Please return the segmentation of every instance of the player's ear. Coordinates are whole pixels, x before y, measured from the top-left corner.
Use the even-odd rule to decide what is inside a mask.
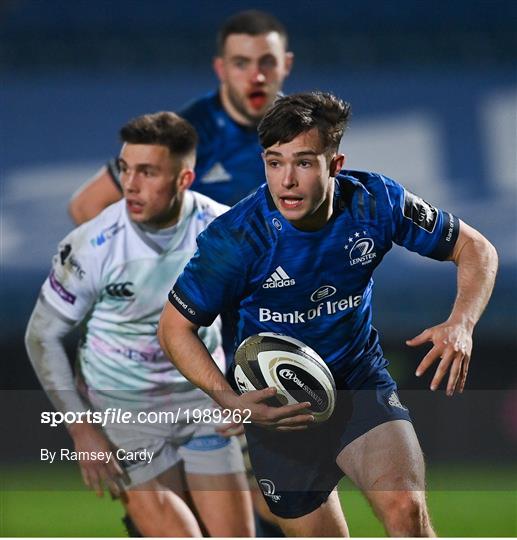
[[[293,53],[289,51],[285,53],[285,75],[287,76],[291,72],[294,60],[294,53]]]
[[[340,154],[338,153],[333,156],[330,162],[329,167],[329,172],[331,177],[334,177],[343,169],[346,158],[344,154]]]
[[[190,188],[195,178],[195,173],[193,169],[189,168],[184,168],[186,169],[182,169],[178,175],[177,187],[179,192],[184,191]]]
[[[213,60],[213,68],[220,82],[221,82],[225,79],[224,68],[224,63],[222,57],[219,56],[215,56]]]

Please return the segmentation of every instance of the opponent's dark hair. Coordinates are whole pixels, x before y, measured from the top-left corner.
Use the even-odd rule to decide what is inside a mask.
[[[278,32],[283,39],[286,49],[288,40],[286,29],[278,19],[269,13],[257,10],[247,10],[238,13],[232,16],[223,23],[217,34],[216,42],[217,48],[217,53],[219,56],[223,55],[225,43],[229,35],[234,34],[245,34],[255,36],[272,32]]]
[[[277,143],[283,144],[289,142],[299,135],[314,128],[318,130],[324,153],[328,155],[337,151],[341,138],[346,127],[351,113],[351,105],[331,94],[317,91],[318,92],[301,93],[285,96],[278,98],[263,118],[258,127],[259,140],[263,148],[267,149]]]
[[[147,114],[134,118],[124,125],[120,130],[120,137],[123,142],[133,144],[140,144],[161,145],[167,147],[171,154],[175,155],[181,158],[185,157],[195,152],[198,139],[197,133],[190,123],[173,112],[159,112],[152,114]]]

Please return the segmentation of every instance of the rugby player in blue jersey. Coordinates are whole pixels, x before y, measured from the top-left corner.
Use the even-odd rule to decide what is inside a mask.
[[[493,246],[478,232],[448,212],[435,208],[382,174],[342,170],[345,158],[337,149],[349,116],[349,105],[330,94],[315,92],[280,98],[259,125],[259,137],[264,150],[267,184],[214,221],[198,238],[198,250],[176,282],[162,314],[159,331],[162,346],[181,372],[227,409],[250,409],[252,422],[245,427],[255,476],[266,486],[264,497],[287,535],[299,536],[346,536],[349,532],[334,488],[344,473],[361,489],[390,536],[434,536],[426,505],[424,460],[407,408],[401,404],[371,320],[372,273],[394,242],[435,260],[452,261],[457,265],[457,295],[448,320],[430,327],[406,343],[411,346],[433,344],[416,369],[417,377],[438,362],[430,388],[435,391],[445,378],[448,396],[465,388],[471,351],[473,330],[491,295],[497,267],[497,254]],[[305,403],[274,408],[263,402],[276,391],[271,388],[238,395],[216,366],[197,334],[199,327],[210,324],[218,313],[231,307],[238,312],[238,341],[262,331],[273,331],[300,339],[323,357],[334,375],[339,392],[336,410],[328,422],[306,429],[314,420]],[[281,288],[272,286],[280,273],[284,277]],[[324,286],[327,298],[313,294]]]
[[[272,15],[259,11],[251,10],[238,13],[227,20],[217,34],[217,54],[212,65],[220,82],[219,89],[188,104],[179,114],[193,125],[199,135],[199,144],[193,189],[224,204],[233,205],[257,188],[263,182],[263,166],[256,127],[280,91],[284,80],[290,72],[294,55],[287,51],[287,33],[283,25]],[[118,175],[117,160],[113,159],[74,195],[69,205],[69,212],[75,223],[79,224],[92,218],[107,206],[119,200],[122,196]]]
[[[193,125],[198,134],[199,141],[197,153],[194,183],[192,189],[224,204],[233,205],[253,191],[263,182],[263,165],[256,127],[281,90],[283,82],[290,72],[294,55],[288,51],[288,37],[285,27],[271,14],[254,10],[239,12],[228,19],[219,30],[217,37],[217,54],[212,65],[220,83],[218,89],[188,104],[179,114]],[[94,217],[106,207],[122,198],[122,190],[119,179],[118,160],[114,157],[101,170],[74,195],[69,205],[69,213],[76,224],[80,224]],[[223,344],[227,358],[231,357],[229,346],[233,340],[233,325],[225,316],[223,328]],[[263,518],[271,519],[258,494],[261,505],[260,513]],[[275,530],[273,536],[279,535]]]

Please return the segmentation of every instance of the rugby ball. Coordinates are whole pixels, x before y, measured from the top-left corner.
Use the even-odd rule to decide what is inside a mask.
[[[271,405],[279,406],[307,401],[311,403],[311,410],[316,422],[323,422],[333,414],[336,398],[336,386],[331,372],[321,357],[312,349],[297,339],[283,335],[269,332],[265,332],[248,337],[240,344],[235,353],[235,365],[234,378],[240,393],[271,387],[278,389],[276,395],[267,402]]]

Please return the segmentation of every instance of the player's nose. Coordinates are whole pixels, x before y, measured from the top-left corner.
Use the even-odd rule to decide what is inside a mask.
[[[260,70],[259,66],[256,66],[253,71],[251,77],[251,82],[254,84],[264,84],[266,81],[266,77],[264,73]]]
[[[295,186],[297,184],[296,179],[294,172],[294,168],[290,166],[286,166],[288,167],[285,167],[284,174],[282,178],[282,187],[286,188],[290,188]]]
[[[124,186],[127,192],[129,192],[133,193],[138,191],[139,189],[139,183],[137,174],[134,172],[128,172],[125,176]]]

